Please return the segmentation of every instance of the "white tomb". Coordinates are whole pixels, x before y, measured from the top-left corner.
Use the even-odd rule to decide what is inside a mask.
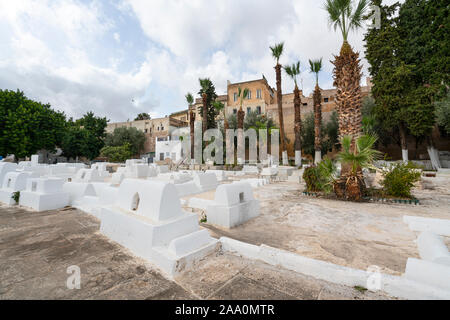
[[[182,211],[179,198],[174,184],[157,181],[130,179],[125,179],[119,188],[118,198],[113,205],[101,207],[101,224],[100,231],[108,237],[129,249],[135,254],[152,262],[168,275],[172,276],[186,268],[195,261],[216,250],[217,240],[212,238],[206,229],[199,229],[197,215]]]
[[[112,174],[111,183],[111,184],[116,185],[120,185],[120,184],[126,177],[126,167],[119,167],[116,172]]]
[[[103,180],[111,176],[110,172],[107,169],[107,167],[108,163],[104,162],[100,162],[93,164],[91,167],[91,169],[97,170],[99,175]]]
[[[257,166],[248,165],[244,165],[242,171],[243,172],[247,174],[259,174],[259,171]]]
[[[64,180],[60,178],[31,178],[27,180],[26,189],[21,192],[19,203],[22,206],[28,207],[38,211],[44,211],[62,208],[69,205],[70,195],[63,191]]]
[[[254,199],[251,184],[244,182],[236,182],[238,183],[227,184],[223,184],[217,187],[215,195],[214,203],[208,206],[206,212],[207,218],[207,222],[213,224],[229,228],[237,226],[259,215],[259,200]]]
[[[201,191],[202,192],[204,192],[216,189],[218,185],[218,182],[215,174],[213,173],[207,173],[198,172],[194,173],[193,178],[194,182]]]
[[[97,195],[95,190],[92,184],[90,183],[70,182],[66,182],[63,186],[63,190],[64,192],[69,194],[69,200],[71,205],[75,202],[83,199],[84,197],[89,196],[95,196]]]
[[[216,177],[219,182],[226,181],[228,177],[227,176],[224,170],[206,170],[205,173],[213,173],[217,176]]]
[[[8,205],[12,205],[16,204],[15,200],[12,197],[15,192],[24,190],[26,188],[26,184],[28,179],[35,176],[29,172],[8,172],[5,176],[3,182],[2,188],[0,190],[0,202]]]
[[[159,174],[166,173],[170,172],[169,171],[169,167],[166,165],[159,165],[156,167]]]
[[[131,165],[127,165],[126,167],[125,174],[126,178],[132,178],[136,179],[141,178],[146,178],[148,177],[148,173],[149,167],[147,164],[133,164]]]
[[[1,164],[0,162],[0,183],[2,183],[6,174],[9,172],[15,171],[18,167],[17,164],[13,163],[6,162],[2,162]]]
[[[98,170],[94,169],[80,169],[77,173],[74,182],[82,182],[86,183],[97,182],[102,182],[105,180],[100,175]]]

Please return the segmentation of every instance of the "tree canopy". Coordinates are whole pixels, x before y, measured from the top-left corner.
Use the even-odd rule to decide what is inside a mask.
[[[134,120],[134,121],[145,120],[150,120],[151,118],[149,114],[147,113],[139,113],[135,119]]]
[[[129,148],[133,155],[139,155],[143,151],[146,138],[144,133],[133,127],[121,127],[114,130],[112,134],[106,134],[105,144],[106,146],[115,147],[121,146],[129,143]]]
[[[206,92],[207,115],[207,129],[216,128],[216,123],[215,119],[218,114],[216,109],[213,104],[217,97],[214,84],[212,82],[208,77],[204,79],[199,79],[200,84],[201,88],[198,93],[201,97]],[[203,116],[203,106],[199,106],[198,109],[199,114]]]

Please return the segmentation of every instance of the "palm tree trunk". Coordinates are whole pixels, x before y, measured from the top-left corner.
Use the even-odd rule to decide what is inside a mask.
[[[242,109],[242,105],[237,113],[237,127],[238,131],[237,148],[237,154],[238,164],[242,164],[245,160],[245,145],[243,129],[244,127],[244,121],[245,113]]]
[[[203,93],[202,96],[203,109],[202,120],[202,136],[203,136],[207,129],[207,116],[208,112],[207,105],[207,94],[205,93]]]
[[[280,141],[281,139],[280,148],[280,152],[283,159],[284,160],[285,160],[283,156],[284,153],[286,149],[285,146],[284,122],[283,118],[282,101],[281,77],[281,66],[278,62],[276,66],[275,65],[276,75],[277,96],[278,112],[279,119],[280,133]],[[285,161],[283,161],[283,164],[285,164]]]
[[[191,110],[189,114],[190,128],[190,136],[191,154],[191,160],[194,159],[195,155],[194,151],[195,145],[194,141],[195,135],[194,137],[195,123],[195,115],[193,111]]]
[[[301,108],[301,103],[300,92],[296,84],[294,91],[294,113],[295,111],[294,126],[295,140],[294,144],[295,154],[295,165],[297,166],[301,166]]]
[[[317,83],[313,94],[314,112],[314,117],[315,139],[315,162],[316,164],[320,162],[321,160],[321,123],[322,119],[321,102],[321,98],[322,100],[320,89]]]
[[[354,53],[347,41],[344,41],[339,56],[335,56],[335,60],[331,62],[334,64],[334,85],[337,89],[336,99],[336,103],[338,111],[339,121],[339,134],[340,138],[346,135],[352,135],[352,146],[354,143],[356,138],[360,136],[362,132],[362,125],[361,121],[362,117],[361,110],[361,90],[360,83],[362,66],[360,64],[359,53]]]

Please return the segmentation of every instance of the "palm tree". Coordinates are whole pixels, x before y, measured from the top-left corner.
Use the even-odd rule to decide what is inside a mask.
[[[238,89],[238,94],[240,101],[240,107],[237,113],[237,123],[238,135],[237,144],[238,150],[237,155],[238,163],[243,162],[245,158],[245,145],[243,129],[244,129],[244,122],[245,112],[244,112],[242,107],[243,103],[243,101],[247,96],[248,98],[249,89],[247,88],[246,87],[243,91],[240,86]]]
[[[246,87],[243,91],[240,86],[238,89],[238,96],[240,100],[240,107],[238,111],[238,117],[237,115],[238,123],[238,129],[243,129],[243,128],[245,113],[243,110],[242,105],[243,105],[243,101],[248,95],[249,89],[247,88]]]
[[[226,114],[225,106],[222,102],[218,101],[214,101],[213,104],[213,106],[219,114],[222,113],[224,120],[224,129],[226,130],[229,128],[227,119]]]
[[[194,159],[194,142],[195,118],[195,114],[192,109],[191,109],[189,113],[190,131],[190,135],[191,155],[191,160]],[[191,93],[187,93],[185,97],[188,104],[188,109],[190,109],[190,108],[194,102],[194,99],[192,94]]]
[[[373,148],[377,140],[377,136],[373,135],[363,135],[355,139],[351,136],[344,136],[341,140],[342,151],[338,154],[337,158],[344,166],[344,164],[350,169],[343,173],[341,169],[341,175],[340,179],[336,180],[334,187],[337,196],[347,199],[358,201],[362,199],[365,188],[364,178],[362,172],[362,168],[370,168],[375,169],[372,162],[380,158],[381,153]]]
[[[321,102],[321,98],[322,100],[320,89],[318,83],[318,75],[321,70],[322,66],[322,58],[315,60],[309,60],[310,68],[310,72],[315,73],[316,77],[316,82],[315,89],[313,94],[314,112],[314,117],[315,139],[315,164],[319,163],[321,160],[321,123],[322,119]]]
[[[297,77],[300,73],[300,61],[290,66],[283,67],[286,72],[294,81],[295,86],[294,89],[294,110],[295,112],[294,123],[295,143],[294,141],[295,157],[295,166],[301,166],[301,109],[300,111],[301,103],[300,91],[298,88],[297,81]]]
[[[276,65],[275,67],[276,75],[277,97],[278,111],[280,131],[280,141],[281,139],[280,151],[282,155],[283,161],[284,163],[287,159],[287,155],[284,157],[284,152],[286,151],[285,144],[284,123],[283,119],[282,100],[281,77],[281,65],[279,64],[279,60],[283,52],[284,44],[283,42],[269,48],[272,50],[272,55],[276,60]]]
[[[339,54],[332,63],[334,64],[334,85],[337,89],[336,102],[339,115],[339,134],[341,138],[346,135],[352,136],[352,145],[362,131],[361,118],[361,90],[360,85],[361,71],[361,67],[359,63],[359,53],[355,53],[347,41],[348,37],[349,31],[356,30],[362,26],[363,17],[368,6],[368,0],[359,0],[356,6],[353,5],[353,0],[326,0],[325,5],[325,9],[328,14],[330,24],[335,30],[339,28],[343,37],[343,43]]]

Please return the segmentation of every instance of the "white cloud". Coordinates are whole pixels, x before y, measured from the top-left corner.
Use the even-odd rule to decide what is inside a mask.
[[[275,86],[274,60],[268,47],[280,41],[285,41],[285,52],[281,59],[281,64],[290,64],[301,59],[304,94],[309,94],[315,83],[314,76],[308,72],[308,59],[323,57],[324,64],[320,80],[321,88],[332,87],[332,54],[338,52],[342,42],[341,35],[328,27],[326,12],[322,8],[322,0],[284,0],[278,1],[242,0],[119,0],[111,4],[96,0],[90,3],[73,0],[18,0],[0,2],[0,88],[21,89],[32,98],[50,103],[56,108],[62,109],[72,116],[78,117],[90,109],[115,121],[123,121],[141,112],[156,114],[167,114],[185,107],[184,94],[189,91],[196,95],[199,89],[198,78],[208,77],[212,79],[219,94],[225,93],[227,79],[234,82],[260,78],[263,73],[271,85]],[[363,55],[363,31],[350,35],[349,42]],[[283,74],[283,92],[292,91],[292,81]],[[364,71],[367,75],[367,62],[363,59]],[[106,10],[105,6],[115,7],[115,11]]]

